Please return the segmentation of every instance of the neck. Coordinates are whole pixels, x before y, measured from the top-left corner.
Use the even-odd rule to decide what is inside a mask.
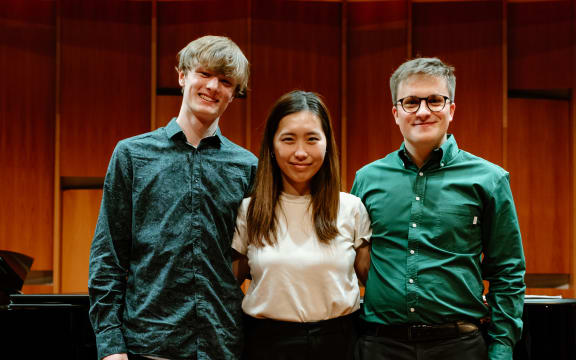
[[[212,136],[215,132],[218,126],[219,118],[217,118],[211,121],[201,121],[195,116],[191,114],[186,113],[185,109],[181,109],[181,110],[176,121],[182,129],[186,137],[188,143],[189,143],[195,147],[197,147],[202,139],[209,136]]]
[[[429,160],[433,151],[440,146],[431,145],[427,146],[422,145],[417,147],[413,146],[406,141],[405,146],[407,151],[412,161],[419,169],[423,167],[425,163]]]

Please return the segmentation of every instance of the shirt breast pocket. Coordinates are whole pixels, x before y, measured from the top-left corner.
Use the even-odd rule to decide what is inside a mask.
[[[482,220],[480,212],[478,208],[471,206],[461,205],[463,206],[445,206],[438,208],[433,231],[434,241],[438,247],[451,252],[462,254],[480,253],[482,246],[481,242],[482,226],[481,228]]]

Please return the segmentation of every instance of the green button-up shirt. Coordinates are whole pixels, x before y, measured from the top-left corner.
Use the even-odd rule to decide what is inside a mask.
[[[173,359],[238,359],[241,352],[241,307],[242,293],[237,285],[231,269],[231,241],[234,232],[237,209],[243,198],[248,195],[258,159],[249,152],[233,143],[219,133],[202,140],[196,149],[189,144],[174,118],[166,127],[119,142],[112,156],[104,184],[102,204],[90,256],[89,292],[91,301],[90,316],[96,335],[99,359],[110,354],[127,352]]]
[[[370,215],[373,229],[371,255],[371,265],[366,286],[363,317],[365,321],[385,324],[437,324],[460,320],[478,320],[489,316],[491,321],[488,330],[490,359],[512,359],[512,348],[521,335],[523,305],[525,264],[518,221],[509,182],[509,174],[501,168],[485,160],[459,149],[453,136],[449,135],[447,141],[432,153],[431,159],[419,170],[407,154],[404,145],[397,151],[364,167],[357,172],[352,192],[363,200]],[[486,298],[488,306],[483,302],[483,279],[490,283]]]

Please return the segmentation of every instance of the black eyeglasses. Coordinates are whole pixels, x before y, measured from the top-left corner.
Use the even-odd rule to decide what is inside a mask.
[[[416,113],[419,109],[421,105],[422,100],[425,100],[427,106],[429,110],[433,112],[437,112],[443,110],[445,106],[447,101],[452,101],[449,97],[441,95],[434,94],[427,97],[410,96],[397,100],[397,103],[400,103],[405,112],[410,113]]]

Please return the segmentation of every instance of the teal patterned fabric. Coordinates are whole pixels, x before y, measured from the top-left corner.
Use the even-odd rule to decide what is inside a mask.
[[[100,213],[91,249],[90,260],[89,293],[91,302],[90,316],[96,336],[99,358],[115,353],[127,352],[173,359],[237,359],[241,352],[241,307],[242,293],[237,285],[231,269],[231,240],[233,236],[237,209],[243,198],[248,196],[257,165],[257,158],[248,151],[232,143],[218,131],[215,135],[202,140],[197,148],[189,145],[174,118],[165,128],[120,141],[113,153],[105,180]]]
[[[488,329],[490,359],[512,359],[512,347],[521,336],[525,264],[518,220],[510,187],[508,173],[496,165],[459,149],[453,136],[449,135],[447,141],[432,153],[431,159],[419,170],[407,155],[404,145],[397,151],[358,170],[351,193],[362,199],[370,215],[373,229],[371,256],[372,262],[367,281],[362,318],[366,321],[383,324],[437,324],[460,320],[477,320],[490,316],[491,322]],[[486,307],[482,297],[484,288],[482,279],[490,282]]]

